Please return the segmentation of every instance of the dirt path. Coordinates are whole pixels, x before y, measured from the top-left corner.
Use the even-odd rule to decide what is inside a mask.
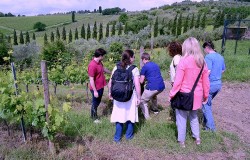
[[[250,83],[232,83],[224,82],[223,85],[222,89],[214,99],[213,102],[213,113],[215,120],[217,130],[221,130],[237,134],[242,141],[246,143],[250,148],[250,92]],[[166,93],[161,94],[162,98],[158,98],[161,99],[159,103],[165,104],[164,100],[165,101],[163,97],[167,95],[169,91],[168,89],[164,92]],[[170,86],[169,85],[168,82],[166,85]]]
[[[214,100],[214,105],[213,110],[217,127],[220,130],[228,131],[237,134],[241,140],[247,144],[250,148],[250,93],[250,84],[248,83],[224,83],[222,90]]]

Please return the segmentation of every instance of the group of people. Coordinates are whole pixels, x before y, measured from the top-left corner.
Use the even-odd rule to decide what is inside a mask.
[[[139,121],[138,114],[138,107],[140,108],[146,120],[150,120],[149,107],[148,102],[152,100],[151,111],[157,114],[159,111],[157,104],[157,95],[165,89],[165,84],[160,71],[160,67],[155,63],[150,60],[150,54],[144,52],[140,57],[144,65],[139,72],[138,67],[134,66],[135,55],[132,50],[127,50],[123,51],[120,62],[115,66],[111,72],[103,66],[102,61],[106,53],[106,51],[100,48],[95,51],[94,56],[88,67],[88,72],[90,79],[90,88],[92,95],[91,117],[96,124],[100,122],[97,116],[97,108],[100,104],[103,93],[104,87],[106,84],[104,73],[112,74],[108,86],[109,97],[113,102],[113,108],[111,116],[111,122],[115,123],[116,129],[114,136],[114,142],[121,142],[124,124],[126,128],[125,138],[128,140],[132,139],[134,135],[134,124]],[[200,44],[197,39],[190,37],[183,42],[183,44],[176,42],[172,42],[167,46],[170,57],[173,57],[170,67],[170,73],[172,88],[170,91],[168,100],[171,101],[178,91],[189,93],[190,92],[200,72],[201,74],[194,92],[193,110],[189,111],[175,109],[176,121],[178,136],[177,140],[181,147],[185,147],[186,127],[187,119],[189,116],[192,133],[193,136],[197,145],[201,143],[200,137],[199,120],[198,122],[197,110],[202,108],[204,119],[204,129],[210,131],[214,131],[216,130],[212,112],[212,100],[221,89],[222,85],[221,78],[225,68],[224,58],[220,54],[215,51],[213,43],[210,41],[204,43],[203,46],[206,56],[204,57]],[[116,76],[121,73],[121,77],[130,77],[125,74],[131,74],[133,85],[132,91],[129,99],[124,101],[119,98],[117,99],[115,94],[112,92],[118,92],[119,87],[113,87],[117,82],[121,86],[125,86],[124,90],[126,91],[129,80],[120,80],[116,82],[112,77]],[[145,89],[141,93],[141,85],[145,83],[146,81]]]

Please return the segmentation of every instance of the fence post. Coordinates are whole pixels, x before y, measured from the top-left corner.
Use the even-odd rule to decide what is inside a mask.
[[[14,81],[15,92],[16,96],[19,94],[18,91],[18,87],[16,81],[16,74],[14,64],[14,62],[11,62],[11,67],[13,75]],[[23,134],[24,142],[26,142],[27,138],[26,133],[24,120],[23,116],[23,112],[22,110],[21,121],[21,126]]]
[[[226,36],[227,28],[227,24],[228,20],[224,20],[224,26],[222,40],[221,53],[223,56],[224,52],[225,48],[224,48],[226,41]]]
[[[49,117],[48,110],[48,106],[50,102],[49,95],[49,90],[48,77],[47,68],[46,61],[42,60],[41,63],[41,68],[42,78],[42,82],[44,90],[44,99],[46,114],[46,121],[49,125]],[[49,144],[49,149],[52,154],[56,153],[55,152],[55,147],[53,142],[49,140],[48,142]]]
[[[239,21],[237,30],[237,34],[236,37],[237,35],[236,40],[235,49],[234,54],[236,54],[238,43],[239,37],[240,39],[239,33],[241,21],[240,19]]]

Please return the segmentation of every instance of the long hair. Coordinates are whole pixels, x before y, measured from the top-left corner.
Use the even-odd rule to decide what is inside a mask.
[[[170,56],[173,57],[178,54],[180,54],[181,56],[182,51],[182,47],[181,43],[174,41],[170,43],[167,48]]]
[[[184,56],[188,56],[190,55],[194,56],[195,61],[197,65],[197,66],[201,68],[204,63],[204,58],[203,53],[201,49],[200,45],[197,39],[193,37],[191,37],[187,38],[183,43],[182,48],[182,54],[184,58]]]
[[[130,58],[134,56],[134,52],[131,50],[125,50],[125,52],[124,50],[122,54],[121,65],[124,69],[125,68],[129,65],[131,64],[131,62]]]

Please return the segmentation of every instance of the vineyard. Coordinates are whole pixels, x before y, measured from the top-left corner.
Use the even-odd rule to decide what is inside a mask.
[[[238,48],[236,53],[234,52],[235,40],[226,40],[225,47],[221,49],[223,28],[223,18],[230,16],[241,16],[246,20],[250,16],[248,3],[232,3],[214,2],[207,6],[208,1],[189,5],[176,3],[171,6],[163,6],[146,11],[121,13],[117,15],[102,15],[98,13],[84,14],[76,14],[76,22],[71,22],[71,14],[48,15],[29,17],[0,17],[0,135],[0,159],[149,159],[200,159],[206,157],[210,159],[246,159],[250,157],[249,120],[249,100],[250,65],[249,61],[250,47],[249,37],[242,38],[237,42]],[[193,142],[190,129],[188,130],[187,143],[187,148],[183,151],[176,142],[176,127],[167,99],[168,92],[170,87],[168,71],[171,59],[165,46],[170,42],[176,40],[181,42],[191,36],[195,37],[202,43],[208,39],[212,39],[218,52],[223,49],[226,66],[226,71],[223,76],[223,90],[215,100],[215,117],[219,130],[215,133],[201,131],[202,145],[197,148]],[[140,113],[140,122],[135,125],[135,138],[131,141],[122,140],[122,144],[113,144],[112,139],[114,132],[114,125],[110,123],[110,116],[112,109],[112,101],[108,100],[107,88],[105,88],[103,98],[98,110],[102,123],[94,124],[90,117],[91,99],[89,88],[89,78],[87,72],[88,65],[93,56],[94,50],[98,48],[103,48],[109,53],[104,57],[103,65],[111,71],[120,58],[122,51],[126,49],[134,50],[136,59],[134,64],[140,68],[140,52],[144,51],[150,53],[151,59],[159,65],[165,81],[166,90],[159,95],[158,101],[161,112],[157,115],[152,115],[151,121],[145,121]],[[45,31],[34,32],[33,25],[36,21],[44,22],[47,26]],[[25,35],[25,43],[21,43],[21,30]],[[35,39],[28,40],[29,33],[34,33]],[[18,39],[18,45],[14,45],[16,35]],[[233,20],[229,26],[237,25]],[[243,23],[244,27],[249,27],[249,23]],[[107,82],[111,76],[105,75]],[[123,21],[122,14],[128,21]],[[205,16],[206,22],[201,21]],[[12,32],[14,28],[17,35]],[[203,115],[199,114],[200,120]],[[88,27],[90,32],[88,38]]]

